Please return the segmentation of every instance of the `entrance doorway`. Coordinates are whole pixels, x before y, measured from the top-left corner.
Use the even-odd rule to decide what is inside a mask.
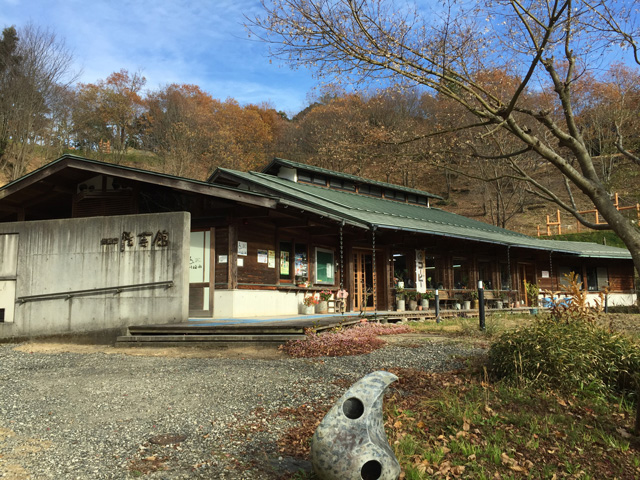
[[[189,271],[189,315],[195,317],[207,317],[212,315],[213,301],[213,289],[211,283],[211,233],[208,229],[207,231],[192,231],[190,235],[190,249],[189,254],[190,258]]]
[[[383,286],[379,280],[384,277],[381,271],[381,260],[382,254],[376,255],[376,260],[377,268],[374,268],[374,260],[373,251],[369,250],[354,250],[354,262],[353,277],[354,293],[353,297],[354,301],[354,310],[359,311],[374,311],[385,307],[381,302],[383,291]]]
[[[532,299],[528,298],[525,283],[536,283],[535,266],[532,264],[518,263],[518,288],[519,296],[523,301],[525,306],[531,306],[532,302]]]

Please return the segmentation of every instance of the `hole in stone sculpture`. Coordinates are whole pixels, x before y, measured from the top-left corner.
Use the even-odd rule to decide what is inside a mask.
[[[362,402],[358,398],[352,397],[344,401],[343,407],[343,411],[346,416],[350,419],[356,419],[362,416],[364,412],[364,406]]]
[[[382,471],[382,467],[381,463],[375,460],[370,460],[363,465],[361,469],[361,476],[363,480],[377,480],[380,478]]]

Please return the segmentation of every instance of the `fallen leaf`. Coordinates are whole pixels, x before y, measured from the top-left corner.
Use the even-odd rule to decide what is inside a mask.
[[[631,434],[621,427],[620,427],[615,430],[624,438],[630,438],[631,436]]]
[[[465,466],[459,465],[451,468],[451,473],[456,476],[461,475],[463,474],[465,470]]]

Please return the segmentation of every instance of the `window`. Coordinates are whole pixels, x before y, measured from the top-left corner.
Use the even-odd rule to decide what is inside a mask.
[[[280,252],[280,279],[291,279],[291,242],[280,242],[279,246]]]
[[[510,276],[508,266],[507,264],[501,263],[500,266],[500,276],[501,284],[500,289],[503,290],[510,290],[511,287],[510,282]]]
[[[431,256],[425,256],[426,285],[428,289],[442,288],[441,283],[438,278],[436,268],[435,257]]]
[[[313,182],[314,184],[326,186],[327,182],[326,178],[323,176],[317,175],[313,175]]]
[[[316,283],[320,284],[335,285],[335,268],[334,251],[321,248],[316,248],[316,260],[315,264],[316,270],[315,275]]]
[[[295,243],[295,276],[296,282],[305,282],[309,281],[308,268],[308,263],[307,244],[301,244]]]
[[[405,253],[393,252],[393,259],[394,283],[403,282],[404,284],[404,288],[414,288],[415,286],[413,279],[413,275],[409,274],[407,259]]]
[[[568,278],[567,278],[570,273],[575,273],[577,282],[581,288],[585,288],[583,286],[582,272],[582,268],[578,266],[573,266],[569,267],[558,267],[558,281],[561,286],[569,286]]]
[[[298,181],[310,183],[312,182],[312,177],[310,173],[306,172],[298,172]]]
[[[608,273],[606,267],[587,267],[587,281],[588,291],[599,291],[604,289],[608,287]]]
[[[329,182],[331,188],[339,189],[344,190],[355,192],[356,188],[354,183],[349,181],[331,178]]]
[[[469,283],[470,280],[468,259],[463,257],[454,257],[453,259],[454,289],[461,289],[474,288]]]
[[[382,190],[380,187],[368,185],[361,185],[359,188],[359,193],[364,194],[365,194],[377,197],[382,197]]]
[[[327,178],[322,175],[316,174],[306,171],[298,171],[297,177],[299,182],[312,183],[318,185],[327,186]]]
[[[478,262],[478,272],[479,280],[483,280],[483,286],[485,290],[493,290],[493,270],[494,272],[493,265],[489,262]]]

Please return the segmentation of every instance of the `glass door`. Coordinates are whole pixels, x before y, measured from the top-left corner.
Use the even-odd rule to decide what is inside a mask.
[[[189,312],[190,316],[207,316],[211,315],[212,302],[210,277],[211,263],[210,253],[211,241],[211,232],[208,230],[191,232],[190,237],[190,254],[189,277]]]
[[[376,308],[375,299],[376,291],[375,271],[373,267],[373,253],[365,251],[354,251],[354,286],[355,290],[354,295],[354,309],[358,311],[372,311]]]

